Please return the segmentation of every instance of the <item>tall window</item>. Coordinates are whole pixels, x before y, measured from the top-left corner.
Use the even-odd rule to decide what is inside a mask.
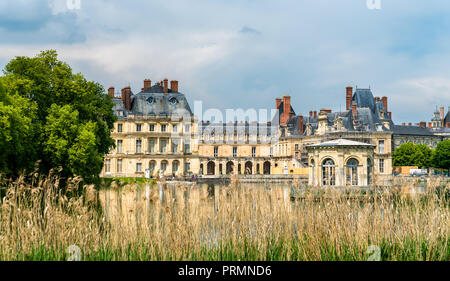
[[[160,151],[160,152],[164,153],[162,152],[166,152],[166,145],[167,141],[165,140],[161,140]]]
[[[335,184],[335,164],[333,160],[331,159],[326,159],[323,161],[322,168],[322,181],[323,185],[329,185],[334,186]]]
[[[189,142],[185,142],[184,145],[184,152],[186,153],[190,153],[190,143]]]
[[[123,126],[123,124],[118,124],[118,132],[122,132]]]
[[[233,147],[233,157],[237,157],[237,147]]]
[[[136,124],[136,130],[137,132],[141,132],[142,128],[142,124]]]
[[[149,131],[153,131],[151,132],[155,131],[155,124],[149,124]]]
[[[118,159],[117,161],[117,165],[116,169],[117,167],[117,172],[120,173],[122,172],[122,159]]]
[[[256,157],[256,147],[252,147],[252,157]]]
[[[379,140],[379,153],[382,154],[384,153],[384,140]]]
[[[161,171],[164,172],[166,171],[167,167],[167,162],[166,161],[162,161],[161,164]]]
[[[270,147],[270,157],[273,157],[273,147]]]
[[[185,163],[185,171],[187,174],[190,170],[190,163]]]
[[[162,124],[161,127],[161,132],[166,132],[166,129],[167,125],[166,124]]]
[[[173,132],[177,132],[178,131],[178,127],[177,124],[173,124]]]
[[[174,153],[178,152],[178,144],[176,140],[173,140],[172,143],[172,152]]]
[[[346,184],[349,185],[354,185],[352,186],[358,185],[358,166],[359,162],[356,159],[352,158],[348,160],[346,166]]]
[[[111,171],[110,169],[111,161],[110,159],[106,159],[105,162],[105,171],[106,173],[110,173]]]
[[[117,140],[117,153],[122,153],[122,148],[123,140]]]
[[[136,153],[141,153],[142,151],[142,140],[136,140]]]
[[[148,151],[151,153],[155,152],[155,140],[153,139],[149,139],[148,144]]]
[[[384,173],[384,159],[379,159],[379,171],[380,173]]]
[[[314,159],[311,159],[310,163],[311,167],[311,177],[314,183],[315,181],[315,163]]]
[[[371,184],[372,182],[372,164],[370,159],[368,157],[367,162],[367,172],[368,184]]]
[[[190,124],[186,124],[185,127],[185,131],[186,133],[190,132]]]
[[[295,144],[295,150],[299,150],[299,144]]]
[[[172,172],[175,173],[178,171],[178,167],[179,165],[178,161],[173,161],[172,164]]]
[[[218,157],[218,146],[214,146],[214,157]]]
[[[142,172],[142,163],[136,163],[136,172]]]

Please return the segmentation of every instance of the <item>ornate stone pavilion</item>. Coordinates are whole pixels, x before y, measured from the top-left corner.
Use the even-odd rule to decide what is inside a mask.
[[[376,146],[371,144],[343,139],[338,139],[316,144],[305,146],[308,152],[309,166],[309,185],[316,186],[367,186],[371,183],[373,176],[374,150]]]

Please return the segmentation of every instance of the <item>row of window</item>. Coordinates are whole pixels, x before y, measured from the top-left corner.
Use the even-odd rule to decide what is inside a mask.
[[[148,148],[147,152],[152,153],[156,152],[156,143],[154,139],[150,139],[148,142]],[[167,152],[167,146],[168,140],[164,139],[161,139],[160,142],[159,148],[159,152],[163,153]],[[116,151],[118,153],[123,153],[123,140],[117,140]],[[142,140],[136,140],[135,152],[138,153],[142,153]],[[172,152],[174,153],[179,152],[179,146],[177,141],[173,140],[172,142],[171,151]],[[186,153],[190,153],[190,143],[185,143],[184,146],[184,152]]]
[[[336,169],[335,164],[333,160],[328,158],[322,162],[322,185],[329,185],[334,186],[336,183]],[[353,158],[352,158],[347,161],[345,168],[345,177],[347,185],[359,185],[358,170],[359,161]],[[368,183],[372,183],[372,167],[371,160],[367,158],[367,171]],[[384,174],[384,159],[379,159],[379,172]],[[314,160],[311,160],[312,174],[312,178],[314,178],[315,169],[315,165]]]
[[[168,126],[168,124],[160,124],[160,132],[167,132]],[[143,130],[143,125],[145,125],[141,123],[137,123],[136,126],[136,132],[142,132]],[[149,125],[149,129],[148,131],[152,132],[156,131],[156,128],[157,124],[147,124]],[[179,131],[179,127],[178,124],[172,124],[172,132],[177,132]],[[121,123],[117,124],[117,132],[123,132],[123,125],[124,124]],[[186,124],[184,128],[184,132],[189,134],[191,126],[190,124]]]
[[[218,146],[214,146],[214,157],[218,157],[218,152],[219,148]],[[233,147],[233,157],[237,157],[237,149],[238,149],[237,147]],[[256,157],[256,147],[252,147],[252,157]]]
[[[110,173],[111,171],[111,159],[106,159],[105,162],[105,173]],[[117,159],[116,164],[116,172],[121,174],[122,170],[122,159]],[[177,161],[173,161],[172,164],[172,172],[174,173],[178,172],[179,166],[179,162]],[[167,164],[169,164],[165,161],[161,161],[160,171],[165,172],[167,168]],[[137,161],[136,166],[136,172],[142,172],[142,163]],[[156,166],[156,162],[154,161],[150,161],[149,168],[150,166],[150,171],[154,171],[154,170]],[[190,163],[185,163],[185,172],[189,172],[190,170]]]

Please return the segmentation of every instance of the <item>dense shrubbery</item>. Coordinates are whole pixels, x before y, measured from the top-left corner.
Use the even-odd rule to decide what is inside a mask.
[[[439,143],[435,150],[430,149],[427,145],[421,144],[416,145],[412,143],[407,143],[403,144],[396,149],[393,154],[393,162],[394,166],[409,166],[430,167],[446,169],[450,169],[450,140],[446,140]]]
[[[115,143],[109,135],[115,120],[112,109],[113,103],[110,97],[104,93],[104,89],[100,84],[86,80],[81,74],[73,74],[71,68],[65,63],[58,60],[56,51],[51,50],[42,52],[37,57],[16,57],[7,64],[0,79],[0,172],[12,176],[17,176],[20,172],[30,170],[36,161],[40,160],[40,168],[44,172],[57,167],[62,167],[62,175],[67,177],[74,174],[82,176],[86,180],[90,181],[96,178],[100,172],[103,164],[103,157]]]

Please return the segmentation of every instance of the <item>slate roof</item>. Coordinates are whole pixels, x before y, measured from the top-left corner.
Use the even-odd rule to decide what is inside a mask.
[[[411,135],[430,136],[434,134],[429,130],[426,128],[425,128],[418,126],[405,126],[395,125],[393,128],[393,134],[396,135]]]
[[[115,105],[113,109],[119,117],[118,112],[123,111],[125,117],[129,114],[142,115],[167,115],[169,116],[177,114],[188,114],[192,116],[193,114],[185,95],[179,92],[175,92],[170,89],[165,94],[163,87],[155,84],[155,85],[136,94],[131,93],[131,110],[129,111],[125,110],[122,100],[119,98],[113,98]]]
[[[230,130],[234,132],[242,133],[246,133],[250,135],[255,135],[255,134],[259,135],[264,132],[264,135],[268,136],[272,136],[272,133],[278,134],[278,126],[267,125],[266,123],[262,123],[234,122],[235,123],[231,122],[227,123],[199,123],[199,132],[202,134],[211,134],[212,132],[219,133],[223,134]]]

